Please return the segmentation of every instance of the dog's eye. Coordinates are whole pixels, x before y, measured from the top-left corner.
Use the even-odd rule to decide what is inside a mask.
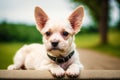
[[[47,35],[45,36],[50,36],[51,35],[51,31],[50,33],[49,31],[45,33]]]
[[[64,36],[68,36],[69,34],[69,33],[65,31],[61,34]]]

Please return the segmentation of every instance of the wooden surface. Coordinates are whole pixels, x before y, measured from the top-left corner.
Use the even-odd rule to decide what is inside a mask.
[[[33,70],[0,70],[0,79],[53,79],[54,78],[49,71],[45,71]],[[78,78],[83,79],[120,79],[120,70],[83,70]],[[64,78],[68,78],[66,75]]]

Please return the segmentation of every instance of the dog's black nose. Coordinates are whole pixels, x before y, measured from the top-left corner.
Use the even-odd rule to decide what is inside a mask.
[[[57,47],[57,46],[59,42],[51,42],[51,43],[53,47]]]

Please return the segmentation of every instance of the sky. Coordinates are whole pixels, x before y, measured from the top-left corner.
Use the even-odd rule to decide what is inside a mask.
[[[70,0],[0,0],[0,21],[5,20],[7,20],[9,22],[15,22],[22,23],[35,24],[34,13],[34,8],[37,6],[41,7],[47,14],[50,18],[57,18],[55,19],[60,18],[67,19],[67,18],[73,10],[73,4],[68,1]],[[83,25],[90,25],[92,22],[92,20],[87,10],[85,10],[85,16],[83,21]],[[112,12],[116,12],[112,14],[115,14],[115,16],[113,16],[113,22],[112,20],[113,24],[115,20],[116,21],[118,17],[119,13],[117,13],[117,9],[116,8],[112,10],[114,11]],[[114,7],[116,4],[113,2],[115,4],[110,4]],[[112,1],[114,0],[110,0]]]
[[[119,19],[120,21],[120,12],[117,6],[120,6],[114,1],[116,0],[111,0],[110,5],[111,5],[110,16],[111,18],[110,25],[113,25],[117,23],[118,21]]]

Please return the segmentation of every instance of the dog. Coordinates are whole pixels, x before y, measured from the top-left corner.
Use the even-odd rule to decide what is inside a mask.
[[[45,12],[39,7],[35,7],[34,13],[36,24],[36,26],[39,31],[43,36],[43,43],[45,44],[40,44],[36,43],[28,45],[25,45],[17,51],[15,56],[14,57],[14,64],[8,66],[8,70],[18,70],[24,68],[30,70],[49,70],[52,74],[53,76],[58,77],[62,77],[66,74],[69,77],[78,77],[80,73],[80,72],[84,67],[81,63],[79,59],[79,54],[76,49],[75,46],[76,48],[74,41],[74,37],[80,30],[84,15],[84,8],[81,6],[80,6],[76,8],[69,17],[65,20],[60,20],[60,21],[49,19],[49,18]]]

